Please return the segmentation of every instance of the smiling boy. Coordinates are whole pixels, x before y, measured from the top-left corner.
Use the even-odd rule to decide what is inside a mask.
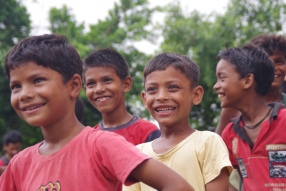
[[[12,158],[7,168],[0,178],[0,191],[28,191],[33,190],[42,191],[51,190],[55,191],[72,190],[87,190],[114,191],[121,190],[122,183],[128,185],[141,180],[146,182],[159,190],[193,190],[187,182],[169,168],[141,153],[132,145],[116,134],[96,130],[82,125],[75,116],[75,106],[76,100],[82,88],[82,61],[75,48],[69,44],[64,36],[53,34],[48,35],[34,36],[22,40],[9,51],[5,59],[5,65],[6,73],[10,81],[11,101],[12,106],[19,116],[32,126],[40,126],[44,139],[43,141],[22,151]],[[174,185],[172,179],[176,180]]]
[[[228,124],[222,134],[222,137],[226,144],[229,151],[229,155],[233,166],[238,169],[243,179],[243,190],[246,191],[260,190],[258,191],[281,190],[286,190],[285,180],[286,176],[284,169],[286,169],[285,163],[276,159],[275,155],[286,155],[286,133],[285,129],[286,119],[286,111],[281,103],[277,102],[267,105],[263,97],[268,93],[274,78],[274,66],[272,61],[264,51],[252,45],[249,45],[238,48],[229,48],[218,53],[219,62],[216,69],[217,81],[214,87],[220,98],[222,108],[232,108],[241,112],[241,116]]]
[[[117,51],[107,48],[96,51],[90,54],[84,61],[83,70],[84,82],[84,86],[89,102],[102,114],[102,121],[93,128],[97,129],[114,132],[124,137],[128,141],[135,145],[146,142],[152,141],[160,136],[160,131],[157,126],[150,122],[142,119],[140,117],[132,115],[127,111],[125,101],[125,95],[132,87],[132,80],[129,74],[129,68],[127,62]]]
[[[197,131],[190,126],[189,117],[192,106],[201,103],[204,90],[199,84],[199,67],[189,58],[183,55],[171,53],[162,53],[151,59],[146,65],[144,69],[144,90],[142,93],[142,98],[145,106],[153,117],[157,120],[162,134],[159,138],[149,143],[141,144],[137,146],[142,152],[162,162],[177,172],[191,184],[196,191],[228,191],[228,177],[232,169],[225,144],[217,134],[207,131]],[[125,188],[123,190],[138,191],[147,191],[154,190],[145,184],[141,182]]]

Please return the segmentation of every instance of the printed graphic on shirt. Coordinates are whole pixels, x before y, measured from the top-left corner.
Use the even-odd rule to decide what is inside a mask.
[[[245,164],[242,158],[237,158],[236,161],[237,159],[237,163],[239,167],[239,169],[243,178],[245,178],[249,175],[247,175],[247,171],[245,165]]]
[[[61,189],[60,182],[58,181],[54,184],[51,182],[50,182],[45,185],[39,186],[41,187],[36,190],[38,191],[61,191]]]
[[[238,140],[236,137],[232,140],[232,151],[235,157],[238,158],[237,154]]]
[[[275,178],[286,178],[286,151],[270,151],[268,152],[269,160],[269,171],[270,177]]]

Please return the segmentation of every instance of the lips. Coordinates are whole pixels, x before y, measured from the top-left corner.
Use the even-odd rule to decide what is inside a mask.
[[[22,110],[25,111],[30,111],[43,106],[46,104],[38,104],[36,105],[23,107]]]
[[[112,97],[99,97],[101,98],[97,98],[96,101],[97,102],[103,102],[108,100]]]
[[[169,113],[174,110],[176,109],[173,107],[162,107],[160,108],[156,108],[155,110],[159,113]]]

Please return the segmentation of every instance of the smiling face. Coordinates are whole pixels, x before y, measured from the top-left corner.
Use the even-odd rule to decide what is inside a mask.
[[[242,79],[239,79],[239,75],[236,71],[234,67],[229,61],[222,59],[218,62],[216,69],[216,71],[217,81],[213,88],[215,89],[221,102],[221,107],[224,108],[232,106],[234,104],[236,104],[237,100],[239,100],[241,96],[241,92],[243,89]]]
[[[281,53],[277,53],[270,56],[268,57],[273,61],[275,69],[275,73],[274,80],[271,86],[274,87],[280,87],[284,80],[286,73],[286,60],[283,54]]]
[[[108,67],[91,67],[86,70],[84,74],[85,82],[85,89],[87,97],[90,102],[97,110],[103,114],[125,110],[125,99],[124,94],[130,90],[132,84],[130,76],[126,77],[123,82],[116,73],[114,68]]]
[[[70,93],[69,82],[64,85],[62,76],[57,72],[51,69],[38,65],[33,62],[30,62],[23,64],[10,71],[11,104],[19,116],[32,126],[39,126],[43,127],[51,125],[58,121],[61,121],[68,112],[72,112],[74,111],[69,111],[71,107],[70,102],[66,101],[70,98],[69,91]]]
[[[165,70],[155,71],[146,76],[145,81],[145,91],[143,91],[141,95],[145,106],[149,111],[152,116],[157,120],[160,125],[169,126],[175,126],[181,123],[188,123],[188,120],[191,108],[193,104],[196,105],[200,103],[203,94],[203,90],[201,86],[196,87],[191,89],[191,85],[189,80],[178,70],[171,66],[170,66]]]

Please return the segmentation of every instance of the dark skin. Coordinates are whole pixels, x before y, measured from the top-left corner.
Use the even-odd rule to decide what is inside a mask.
[[[189,80],[177,70],[170,66],[166,70],[160,71],[155,71],[148,75],[145,80],[145,90],[141,94],[145,107],[147,107],[151,115],[158,121],[160,128],[161,136],[152,143],[153,151],[159,154],[162,154],[173,148],[182,141],[196,131],[189,125],[189,116],[192,105],[196,105],[200,103],[204,92],[203,88],[199,86],[192,88]],[[228,191],[228,176],[229,176],[226,166],[217,177],[205,185],[207,191]],[[174,108],[163,113],[157,111],[165,108]],[[159,76],[168,76],[168,78],[162,78]]]

